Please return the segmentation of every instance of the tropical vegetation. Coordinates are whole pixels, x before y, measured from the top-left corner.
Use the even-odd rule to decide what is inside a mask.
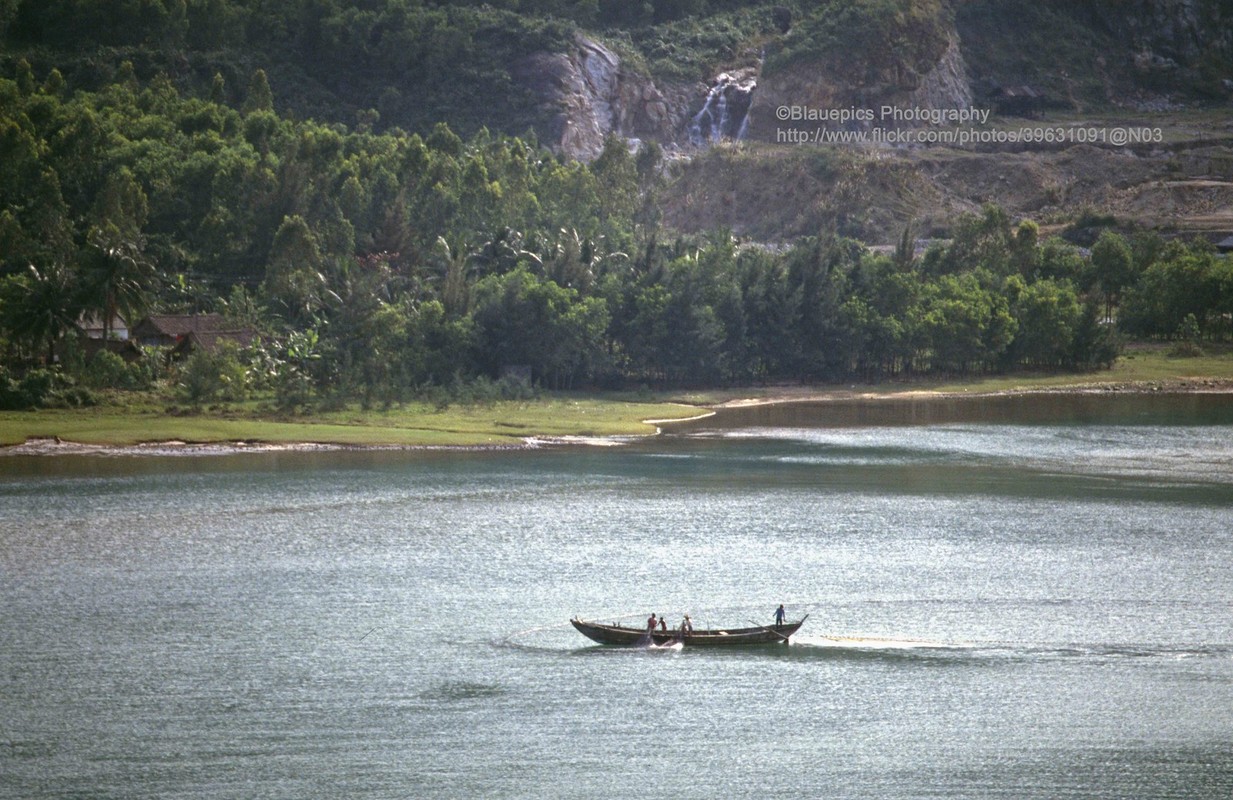
[[[789,243],[740,242],[725,230],[683,237],[661,225],[660,197],[673,169],[654,142],[635,148],[615,136],[589,165],[564,159],[541,147],[535,137],[424,121],[406,109],[394,114],[420,132],[377,123],[406,99],[385,96],[349,124],[287,111],[278,79],[259,66],[241,75],[234,59],[200,82],[167,70],[169,53],[204,53],[237,40],[363,60],[368,69],[433,75],[433,59],[474,52],[475,75],[448,89],[467,92],[492,78],[479,52],[499,38],[506,50],[543,48],[569,34],[573,21],[618,25],[631,12],[648,25],[692,19],[703,9],[738,12],[742,2],[545,3],[540,16],[515,13],[528,4],[363,3],[151,0],[99,3],[0,2],[0,32],[32,58],[9,58],[0,96],[0,406],[89,405],[101,390],[164,391],[191,405],[263,396],[284,411],[481,396],[517,399],[539,388],[675,386],[977,375],[1025,369],[1087,369],[1112,364],[1122,336],[1222,340],[1233,334],[1233,267],[1209,247],[1108,231],[1087,251],[990,206],[956,220],[948,238],[921,250],[909,226],[899,247],[885,253],[825,230]],[[250,344],[200,352],[178,363],[155,351],[130,364],[105,350],[87,359],[79,331],[83,318],[134,320],[152,312],[216,312],[261,334]],[[89,31],[100,38],[97,62],[87,55],[47,66]],[[434,95],[424,114],[446,102]]]

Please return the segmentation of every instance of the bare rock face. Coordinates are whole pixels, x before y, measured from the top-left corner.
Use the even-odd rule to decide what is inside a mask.
[[[649,137],[667,141],[685,125],[686,114],[679,98],[666,95],[648,78],[634,74],[624,68],[618,56],[605,46],[580,35],[569,53],[541,53],[531,56],[513,70],[515,80],[530,89],[539,102],[541,114],[547,121],[540,134],[543,141],[564,155],[582,160],[591,160],[598,156],[608,135],[615,134],[630,138]]]
[[[1223,39],[1226,47],[1230,41],[1229,14],[1221,11],[1221,4],[1203,2],[1199,0],[1139,0],[1120,8],[1110,7],[1107,13],[1114,17],[1112,26],[1124,28],[1130,35],[1140,53],[1139,61],[1145,61],[1148,65],[1194,64],[1209,46],[1220,44],[1215,40]]]
[[[1227,3],[1206,2],[1202,0],[1139,0],[1122,6],[1106,9],[1106,24],[1135,49],[1132,64],[1136,74],[1147,77],[1157,85],[1174,83],[1181,86],[1198,83],[1209,90],[1220,89],[1229,95],[1233,83],[1227,83],[1233,75],[1219,76],[1213,84],[1211,75],[1205,75],[1205,65],[1233,59],[1233,11]]]
[[[951,36],[947,49],[937,63],[923,78],[918,87],[907,96],[904,102],[906,106],[933,109],[961,109],[971,107],[974,99],[970,81],[957,36]]]
[[[887,125],[878,117],[881,107],[946,111],[972,108],[974,96],[957,34],[952,31],[936,60],[930,64],[912,66],[904,64],[885,65],[858,81],[847,75],[838,75],[826,65],[817,63],[800,64],[770,76],[762,76],[750,111],[749,134],[751,138],[776,141],[779,131],[789,128],[811,131],[822,125],[832,129],[863,130]],[[830,119],[793,118],[786,109],[800,109],[805,113],[831,113]],[[899,120],[893,126],[913,125],[925,123]]]

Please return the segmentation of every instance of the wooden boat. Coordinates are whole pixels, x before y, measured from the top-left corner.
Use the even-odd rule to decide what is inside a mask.
[[[627,646],[671,645],[679,642],[686,646],[724,646],[786,644],[791,636],[800,628],[809,616],[805,615],[798,621],[777,626],[760,626],[741,628],[715,629],[697,629],[686,634],[676,630],[656,630],[652,632],[645,628],[585,621],[576,617],[570,622],[580,633],[601,644]]]

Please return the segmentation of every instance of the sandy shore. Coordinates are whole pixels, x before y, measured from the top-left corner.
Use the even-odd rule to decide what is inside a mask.
[[[640,436],[565,436],[529,435],[517,443],[486,445],[447,445],[347,444],[314,442],[278,443],[245,441],[187,442],[174,440],[125,445],[101,445],[66,441],[58,437],[32,437],[23,443],[0,448],[0,456],[42,456],[65,455],[110,456],[212,456],[248,453],[296,453],[362,451],[477,451],[526,450],[555,446],[616,446],[644,438]],[[862,402],[873,403],[909,399],[930,399],[971,398],[1042,394],[1104,395],[1108,394],[1233,393],[1233,379],[1203,378],[1137,382],[1106,382],[1055,387],[1021,388],[991,391],[910,389],[882,391],[795,386],[763,387],[756,395],[731,399],[700,408],[700,414],[673,420],[645,420],[651,424],[657,425],[693,421],[709,417],[724,409],[795,403]]]
[[[1099,382],[1052,387],[1028,387],[987,391],[976,389],[953,390],[909,389],[882,391],[847,389],[823,389],[805,386],[786,386],[768,387],[755,396],[728,400],[714,405],[715,409],[736,408],[788,403],[805,403],[900,400],[904,399],[993,397],[1040,394],[1072,394],[1077,395],[1179,393],[1233,393],[1233,379],[1198,378],[1190,380],[1174,380],[1131,382]]]

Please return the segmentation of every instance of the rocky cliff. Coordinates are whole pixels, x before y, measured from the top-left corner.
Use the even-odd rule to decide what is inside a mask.
[[[849,118],[823,121],[829,128],[866,129],[882,123],[865,112],[876,112],[884,105],[907,109],[965,109],[973,104],[973,95],[958,37],[952,28],[933,58],[914,63],[902,61],[866,65],[862,80],[855,82],[849,69],[837,68],[829,58],[801,63],[762,77],[750,111],[749,136],[756,139],[776,142],[780,131],[790,128],[812,131],[819,125],[819,121],[806,119],[796,122],[782,119],[780,108],[798,107],[814,112],[851,112]],[[912,126],[914,122],[907,120],[896,124]]]
[[[1233,5],[1223,0],[1128,0],[1116,3],[1085,0],[1040,2],[1028,5],[1002,0],[975,0],[957,5],[956,25],[979,99],[1004,86],[1029,86],[1041,95],[1043,107],[1064,110],[1098,111],[1117,107],[1160,112],[1184,106],[1227,102],[1233,94]],[[1018,20],[1008,29],[1007,20]]]
[[[513,78],[531,90],[540,103],[541,115],[549,121],[539,133],[543,141],[566,156],[589,161],[601,152],[606,136],[614,134],[631,139],[648,138],[672,142],[686,130],[689,119],[689,89],[680,87],[661,88],[650,78],[628,69],[611,49],[590,37],[578,36],[568,53],[536,53],[512,69]]]
[[[1107,24],[1129,43],[1133,51],[1132,62],[1134,70],[1141,76],[1150,78],[1154,84],[1196,87],[1204,93],[1226,94],[1233,91],[1233,72],[1229,68],[1233,63],[1233,4],[1211,0],[1141,0],[1118,13],[1106,8]]]
[[[688,147],[706,146],[725,139],[749,139],[775,142],[785,128],[812,131],[818,122],[787,123],[778,116],[781,106],[826,110],[879,110],[883,105],[912,109],[1008,109],[998,98],[1021,93],[1033,98],[1032,107],[1091,111],[1096,107],[1162,109],[1192,102],[1223,102],[1233,96],[1233,5],[1222,0],[1130,0],[1120,3],[1048,0],[1028,6],[1006,0],[960,0],[940,4],[930,0],[887,22],[866,8],[860,40],[847,41],[847,27],[827,23],[827,8],[804,16],[757,46],[772,54],[762,63],[717,61],[711,81],[683,84],[654,79],[632,68],[596,38],[578,35],[567,52],[535,54],[511,70],[515,81],[531,90],[540,103],[541,139],[564,154],[586,160],[598,154],[608,133]],[[852,129],[887,126],[866,116],[827,125]],[[920,122],[897,120],[892,126],[912,126]]]
[[[1138,0],[1134,2],[1098,6],[1101,17],[1110,28],[1123,34],[1136,52],[1181,67],[1197,68],[1205,56],[1222,54],[1227,57],[1233,50],[1233,5],[1213,0]]]

